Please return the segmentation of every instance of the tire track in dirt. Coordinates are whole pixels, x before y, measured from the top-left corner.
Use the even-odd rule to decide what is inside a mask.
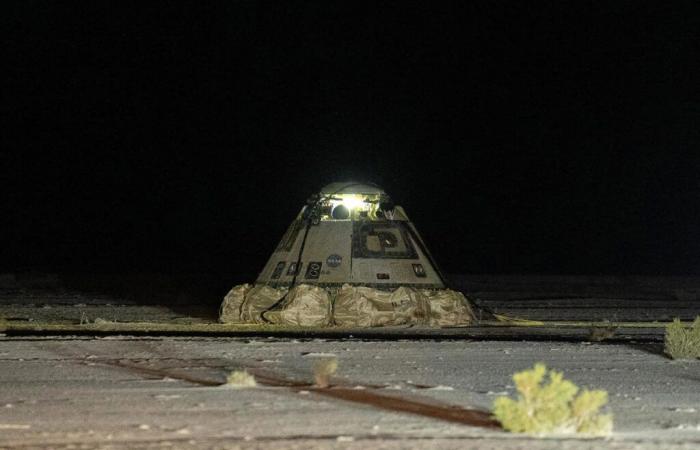
[[[193,359],[168,357],[163,355],[148,342],[140,341],[138,347],[158,357],[155,361],[182,362],[188,367],[202,367],[218,370],[228,370],[232,367],[244,368],[254,375],[258,383],[265,386],[285,388],[294,392],[307,391],[329,398],[373,407],[379,409],[395,412],[412,414],[453,423],[489,429],[500,429],[500,426],[487,411],[465,408],[416,396],[412,398],[405,396],[391,395],[378,392],[383,386],[371,385],[364,385],[347,381],[324,388],[267,371],[250,365],[222,358],[205,358]],[[98,356],[75,361],[79,363],[114,367],[150,377],[172,378],[202,386],[213,387],[225,385],[220,379],[195,375],[174,367],[154,367],[153,359],[141,357],[137,358],[106,358]],[[80,346],[74,346],[69,352],[74,359]]]

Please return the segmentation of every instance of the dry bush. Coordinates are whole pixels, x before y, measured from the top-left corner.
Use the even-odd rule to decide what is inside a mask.
[[[674,359],[689,359],[700,358],[700,316],[697,316],[691,326],[685,326],[677,317],[673,322],[667,326],[664,340],[665,346],[665,353]]]
[[[592,342],[601,342],[605,340],[614,338],[618,329],[613,323],[607,320],[603,320],[604,326],[595,326],[591,328],[589,335],[588,340]]]
[[[245,388],[258,386],[257,385],[255,378],[246,371],[242,370],[243,371],[234,371],[229,374],[226,382],[226,386],[234,388]]]
[[[583,390],[577,395],[579,388],[570,381],[564,379],[561,372],[550,370],[547,383],[543,383],[547,370],[545,364],[536,364],[533,369],[516,373],[513,377],[519,396],[515,400],[505,396],[499,397],[494,402],[493,413],[505,430],[536,435],[559,434],[581,434],[594,436],[608,435],[612,430],[612,414],[600,414],[599,409],[607,403],[607,392],[602,390]]]
[[[323,358],[318,360],[314,363],[313,370],[315,385],[320,388],[327,388],[329,385],[330,377],[335,374],[338,366],[337,358],[332,357],[330,358]]]

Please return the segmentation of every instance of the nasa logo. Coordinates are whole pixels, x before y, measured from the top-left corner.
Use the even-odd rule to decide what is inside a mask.
[[[327,261],[327,265],[332,268],[334,268],[340,266],[342,262],[342,256],[341,256],[337,254],[333,254],[328,256]]]

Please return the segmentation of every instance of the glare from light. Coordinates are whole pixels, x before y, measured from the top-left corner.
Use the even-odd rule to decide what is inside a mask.
[[[358,217],[358,213],[363,217],[370,215],[373,208],[376,208],[376,202],[372,202],[367,195],[354,193],[352,194],[337,194],[331,198],[328,204],[329,208],[328,213],[329,218],[323,220],[351,220]],[[340,210],[337,208],[341,206],[349,212],[349,217],[345,219],[341,219],[332,212]]]
[[[361,209],[366,209],[367,205],[362,197],[346,195],[344,195],[339,203],[342,204],[351,211]]]

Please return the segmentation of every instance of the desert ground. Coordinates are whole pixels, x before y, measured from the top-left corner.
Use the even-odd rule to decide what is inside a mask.
[[[28,281],[6,277],[0,295],[0,315],[5,321],[5,331],[0,338],[0,447],[27,448],[432,448],[576,449],[583,448],[691,449],[700,447],[700,361],[673,361],[663,354],[661,327],[641,336],[620,332],[601,342],[590,338],[586,327],[573,334],[550,329],[535,336],[501,333],[492,338],[485,332],[394,333],[319,335],[301,333],[278,336],[257,332],[244,335],[226,332],[210,334],[132,334],[115,331],[119,324],[142,321],[201,325],[214,321],[216,302],[196,302],[191,290],[169,303],[156,294],[150,303],[141,297],[105,290],[77,289],[53,278]],[[523,279],[471,277],[460,281],[473,296],[492,309],[530,319],[621,321],[687,319],[698,313],[697,280]],[[591,439],[567,437],[538,438],[503,432],[488,414],[496,397],[515,393],[511,375],[539,362],[558,370],[581,387],[608,390],[609,402],[604,409],[614,415],[614,431],[610,437]],[[337,358],[338,368],[327,389],[314,386],[312,366],[322,358]],[[258,380],[255,388],[235,389],[225,383],[230,372],[245,369]],[[15,332],[9,324],[71,324],[67,332],[53,333],[40,328]],[[116,328],[93,331],[76,328],[99,318]]]
[[[618,344],[540,341],[536,342],[437,340],[365,340],[198,338],[142,338],[113,336],[98,338],[4,338],[0,343],[2,370],[0,374],[0,447],[104,448],[213,447],[219,448],[404,447],[453,448],[694,448],[700,445],[700,364],[696,362],[675,362],[662,355],[658,344]],[[449,409],[488,411],[496,396],[514,394],[511,373],[531,366],[538,361],[564,372],[567,377],[581,386],[608,390],[611,399],[606,409],[614,414],[615,432],[607,439],[531,438],[509,434],[486,424],[469,424],[469,416],[452,418]],[[312,366],[316,358],[336,356],[339,368],[328,389],[312,388]],[[224,384],[230,371],[246,369],[258,379],[257,388],[233,389]],[[426,406],[411,412],[402,411],[401,401]],[[398,405],[386,401],[386,397],[397,399]]]

